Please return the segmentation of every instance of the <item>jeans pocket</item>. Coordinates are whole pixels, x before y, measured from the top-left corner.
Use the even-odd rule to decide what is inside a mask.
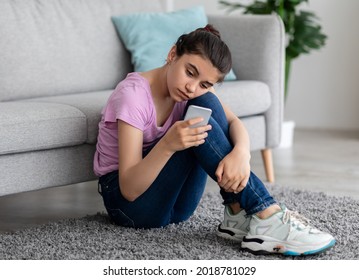
[[[105,207],[109,216],[114,223],[121,226],[130,227],[134,227],[134,221],[131,219],[120,209],[122,204],[126,202],[121,195],[118,183],[118,175],[114,172],[107,175],[99,180],[99,184],[101,191],[100,193],[103,199]]]
[[[113,209],[117,209],[119,204],[121,200],[121,196],[117,180],[118,179],[113,176],[109,177],[108,177],[103,180],[103,178],[99,180],[99,187],[100,191],[99,192],[101,195],[103,199],[105,207],[108,208]]]

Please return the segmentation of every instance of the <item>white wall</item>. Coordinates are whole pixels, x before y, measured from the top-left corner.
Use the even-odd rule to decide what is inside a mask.
[[[357,15],[359,4],[359,0],[310,0],[309,8],[314,11],[320,17],[324,32],[328,35],[327,44],[323,49],[301,57],[294,62],[289,91],[290,95],[287,104],[285,114],[287,118],[294,119],[299,126],[306,127],[353,129],[359,129],[359,19]]]
[[[328,37],[326,46],[318,51],[314,51],[308,55],[303,55],[293,62],[289,91],[289,95],[285,108],[285,119],[293,119],[298,127],[332,129],[359,129],[359,18],[357,14],[359,10],[359,0],[309,0],[309,4],[304,4],[303,8],[314,12],[319,18],[324,32]],[[208,14],[226,14],[225,10],[220,7],[217,0],[173,0],[173,9],[179,9],[199,5],[204,6]]]

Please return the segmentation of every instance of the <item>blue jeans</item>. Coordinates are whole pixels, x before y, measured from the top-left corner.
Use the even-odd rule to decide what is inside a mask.
[[[213,109],[209,123],[212,125],[204,144],[181,151],[175,153],[166,164],[149,188],[133,202],[127,201],[121,194],[119,187],[118,171],[114,171],[99,178],[99,185],[104,204],[110,217],[116,224],[129,227],[144,228],[162,227],[172,223],[177,223],[187,220],[194,212],[203,194],[208,174],[216,182],[215,172],[220,161],[233,149],[229,136],[229,128],[224,111],[217,97],[210,92],[188,102],[188,106],[192,104]],[[240,193],[236,194],[220,190],[224,205],[239,202],[242,208],[250,215],[259,212],[276,203],[263,184],[257,176],[251,172],[248,184]],[[151,148],[144,152],[144,157],[148,154]]]

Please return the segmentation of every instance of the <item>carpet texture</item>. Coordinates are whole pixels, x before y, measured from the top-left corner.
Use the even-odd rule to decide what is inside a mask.
[[[325,260],[332,259],[338,260],[359,259],[359,201],[346,197],[336,197],[319,193],[295,190],[279,186],[268,186],[268,188],[277,201],[286,205],[289,209],[297,211],[311,220],[311,224],[334,235],[338,243],[331,249],[318,255],[303,257],[286,257],[279,255],[267,255],[257,256],[245,251],[241,250],[238,244],[216,237],[215,229],[222,219],[223,213],[223,208],[219,194],[210,191],[204,195],[200,205],[193,216],[187,221],[177,225],[171,225],[164,228],[147,230],[138,230],[119,227],[111,224],[106,214],[99,214],[78,219],[68,219],[12,233],[0,234],[0,259],[37,259],[41,260],[54,259],[132,259],[140,259],[144,260],[153,259],[277,259],[321,259]]]

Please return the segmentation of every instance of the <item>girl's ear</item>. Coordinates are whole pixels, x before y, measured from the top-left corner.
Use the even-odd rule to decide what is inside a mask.
[[[174,45],[170,50],[167,57],[167,63],[170,63],[175,59],[176,55],[176,45]]]

